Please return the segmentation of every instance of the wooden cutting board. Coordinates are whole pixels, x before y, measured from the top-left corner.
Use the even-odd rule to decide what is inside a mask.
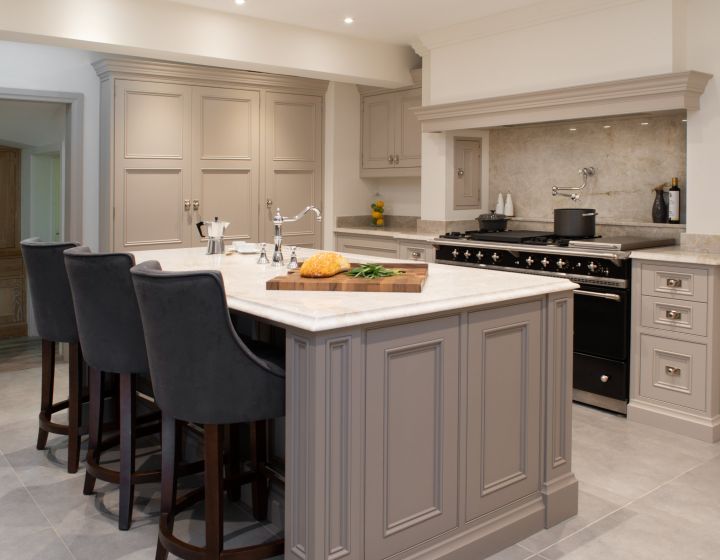
[[[342,273],[329,278],[301,278],[299,271],[291,271],[287,274],[270,279],[266,283],[266,290],[326,291],[365,292],[394,292],[417,293],[421,292],[428,275],[428,265],[424,263],[381,263],[387,268],[406,270],[405,274],[389,277],[374,279],[355,278]],[[351,263],[352,269],[361,265],[357,263]]]

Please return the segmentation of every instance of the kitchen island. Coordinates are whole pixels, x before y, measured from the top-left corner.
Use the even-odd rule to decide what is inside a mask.
[[[293,560],[474,559],[486,556],[577,513],[577,482],[571,470],[572,318],[574,284],[563,279],[432,264],[422,293],[369,293],[265,291],[265,282],[286,270],[256,263],[257,255],[205,255],[201,248],[135,252],[136,261],[158,260],[165,270],[217,269],[223,273],[230,308],[283,328],[286,334],[287,404],[286,425],[285,558]],[[301,260],[313,251],[299,250]]]

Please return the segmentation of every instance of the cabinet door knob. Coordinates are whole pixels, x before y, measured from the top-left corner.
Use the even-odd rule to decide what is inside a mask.
[[[412,251],[411,256],[412,258],[417,259],[421,257],[421,253],[418,251]]]
[[[185,199],[184,202],[184,209],[185,211],[189,211],[191,207],[191,203],[189,199]]]
[[[399,164],[399,155],[396,154],[394,157],[394,162],[396,165]]]
[[[463,168],[458,168],[457,171],[457,175],[460,179],[461,178],[464,176],[464,172],[465,173]]]
[[[680,368],[669,366],[665,366],[665,373],[670,376],[680,376],[682,372]]]
[[[394,159],[393,155],[388,155],[388,162],[391,164],[393,164]]]
[[[674,288],[678,288],[682,287],[682,279],[674,278],[667,278],[666,283],[667,287]]]
[[[605,374],[604,374],[600,376],[600,379],[602,383],[607,383],[609,380],[609,376]]]
[[[198,199],[194,199],[192,204],[193,208],[195,211],[199,210],[200,205],[200,201]]]
[[[273,202],[270,198],[266,199],[266,207],[271,209]]]
[[[674,310],[667,310],[666,313],[666,318],[670,320],[678,320],[682,319],[682,314],[680,311]]]

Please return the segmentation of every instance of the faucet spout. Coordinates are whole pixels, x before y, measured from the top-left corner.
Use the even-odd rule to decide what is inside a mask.
[[[278,266],[283,264],[282,247],[282,225],[287,222],[294,222],[299,220],[305,216],[308,212],[314,212],[317,223],[322,221],[322,215],[319,209],[313,205],[309,205],[297,215],[293,217],[283,217],[278,207],[277,209],[272,221],[273,221],[275,231],[274,240],[273,265]]]

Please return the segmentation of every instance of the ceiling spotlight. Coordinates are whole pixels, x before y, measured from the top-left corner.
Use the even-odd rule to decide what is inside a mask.
[[[603,127],[604,129],[608,129],[611,128],[611,125],[604,125]]]
[[[578,130],[575,128],[569,128],[569,131],[573,132]]]
[[[649,122],[641,122],[640,124],[641,126],[645,126],[649,125]]]
[[[244,5],[246,1],[246,0],[234,0],[236,5]]]
[[[344,23],[349,25],[350,24],[354,23],[354,18],[353,18],[349,16],[347,17],[345,17],[343,21],[344,21]]]
[[[686,123],[687,122],[687,118],[683,119],[682,118],[682,122]]]

